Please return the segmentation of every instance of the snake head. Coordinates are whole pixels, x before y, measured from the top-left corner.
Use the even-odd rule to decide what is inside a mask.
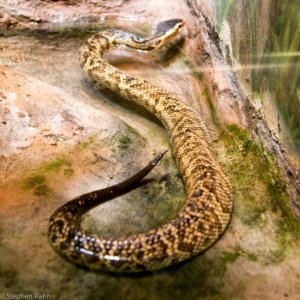
[[[169,40],[173,39],[176,35],[180,33],[184,26],[185,22],[183,19],[172,19],[164,21],[163,21],[157,24],[154,32],[155,40],[156,47],[159,49],[160,48],[168,42]]]

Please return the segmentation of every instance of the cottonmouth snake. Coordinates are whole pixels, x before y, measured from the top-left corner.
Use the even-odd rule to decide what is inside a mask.
[[[141,78],[130,75],[114,67],[103,60],[103,53],[111,47],[122,47],[148,51],[161,48],[165,43],[179,32],[183,26],[184,21],[179,19],[172,19],[158,24],[153,35],[148,38],[141,38],[130,33],[112,29],[101,31],[86,42],[80,49],[80,64],[93,80],[142,106],[156,116],[164,126],[169,136],[174,157],[184,183],[186,194],[186,202],[176,217],[168,223],[144,233],[118,238],[104,238],[80,229],[81,216],[88,210],[96,206],[105,199],[112,198],[120,194],[126,189],[143,178],[156,164],[163,154],[152,161],[140,172],[124,182],[115,186],[83,195],[69,202],[54,212],[50,219],[48,235],[50,243],[56,251],[66,258],[78,264],[97,269],[102,269],[115,272],[135,272],[160,269],[192,257],[204,250],[217,240],[225,229],[229,221],[232,209],[231,187],[212,151],[205,125],[191,108],[163,89],[154,86]]]

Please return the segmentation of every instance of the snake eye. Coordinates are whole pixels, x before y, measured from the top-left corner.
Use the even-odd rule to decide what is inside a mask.
[[[181,22],[178,26],[178,30],[182,29],[184,24],[182,23]]]

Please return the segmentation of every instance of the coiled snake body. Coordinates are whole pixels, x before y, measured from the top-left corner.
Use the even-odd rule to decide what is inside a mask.
[[[204,250],[217,240],[228,224],[232,209],[231,187],[214,156],[210,146],[209,139],[204,125],[195,112],[188,106],[177,99],[168,92],[152,85],[143,79],[125,73],[105,62],[102,57],[104,52],[114,46],[128,47],[148,51],[159,48],[168,40],[180,31],[184,23],[182,19],[174,19],[159,23],[153,36],[145,40],[128,33],[116,30],[105,30],[90,38],[82,47],[80,51],[80,62],[82,66],[93,80],[144,107],[159,119],[169,134],[173,153],[184,183],[186,194],[186,201],[176,218],[164,225],[148,232],[115,239],[103,238],[85,231],[80,228],[81,215],[105,199],[112,198],[121,193],[124,189],[140,180],[156,165],[162,155],[151,161],[149,165],[131,178],[116,186],[82,195],[66,204],[53,213],[50,220],[48,235],[50,243],[56,251],[66,258],[78,264],[97,269],[103,269],[116,272],[134,272],[160,269],[189,258]]]

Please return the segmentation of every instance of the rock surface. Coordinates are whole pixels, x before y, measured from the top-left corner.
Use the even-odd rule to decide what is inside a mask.
[[[297,200],[296,171],[291,168],[275,135],[268,130],[262,108],[253,107],[247,96],[247,72],[236,75],[229,65],[236,66],[237,49],[230,50],[230,33],[224,29],[231,27],[236,44],[245,46],[230,23],[222,15],[216,1],[173,1],[168,4],[168,10],[161,10],[161,1],[12,1],[1,1],[0,74],[0,221],[0,295],[7,299],[24,295],[46,299],[276,299],[298,299],[300,294],[299,281],[300,274],[299,223],[289,205]],[[172,17],[186,18],[187,22],[184,39],[174,48],[166,49],[156,57],[118,52],[113,53],[107,58],[119,67],[144,78],[171,91],[196,110],[208,125],[217,154],[233,184],[235,205],[232,221],[224,236],[211,248],[203,254],[181,265],[157,272],[138,275],[117,275],[91,271],[76,266],[59,257],[51,248],[47,240],[47,226],[49,217],[54,210],[70,199],[84,193],[120,182],[141,168],[158,153],[168,148],[167,138],[161,126],[151,115],[125,100],[107,91],[99,92],[79,67],[77,49],[96,27],[117,25],[140,32],[150,31],[150,25]],[[84,219],[83,226],[107,237],[144,231],[158,226],[173,217],[178,211],[184,199],[184,190],[171,153],[165,159],[149,176],[153,181],[142,187],[92,210]],[[261,13],[268,16],[272,1],[267,1]],[[236,13],[246,6],[244,1],[237,1]],[[245,129],[249,130],[254,138],[266,142],[262,148],[261,142],[255,143]],[[222,28],[222,41],[218,39],[214,28]],[[268,35],[263,33],[261,43],[265,43]],[[288,190],[285,180],[291,180]]]

